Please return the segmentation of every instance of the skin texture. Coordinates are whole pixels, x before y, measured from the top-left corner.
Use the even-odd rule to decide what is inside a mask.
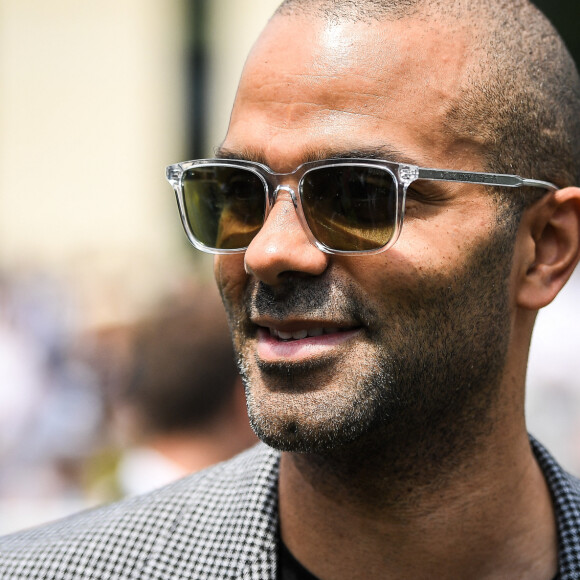
[[[299,223],[289,195],[282,191],[264,226],[244,255],[217,256],[214,268],[245,377],[250,416],[258,435],[284,450],[279,483],[282,538],[297,558],[319,578],[551,578],[556,570],[556,535],[549,495],[527,441],[523,409],[526,358],[536,309],[548,303],[562,286],[578,260],[579,193],[573,187],[548,196],[526,211],[517,232],[506,225],[486,188],[457,184],[420,185],[409,200],[402,234],[395,246],[383,254],[361,257],[329,256],[310,244]],[[411,159],[418,165],[478,171],[483,169],[479,142],[451,132],[445,120],[458,99],[469,61],[470,31],[411,18],[374,23],[334,22],[298,16],[275,16],[261,36],[246,64],[222,152],[262,161],[278,172],[290,171],[308,159],[359,150],[385,151],[385,157]],[[345,329],[299,348],[270,339],[262,326],[284,331],[320,327]]]

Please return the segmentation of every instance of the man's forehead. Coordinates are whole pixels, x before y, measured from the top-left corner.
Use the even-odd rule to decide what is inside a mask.
[[[279,72],[290,74],[298,73],[306,66],[312,75],[320,74],[324,77],[358,72],[380,80],[385,60],[389,63],[390,70],[400,67],[409,73],[408,66],[423,66],[423,73],[440,70],[442,64],[448,66],[453,63],[462,69],[468,59],[468,46],[473,33],[466,24],[456,20],[426,19],[412,16],[394,20],[385,19],[368,21],[331,20],[298,14],[294,15],[273,17],[256,43],[248,59],[250,70],[254,67],[272,68],[277,65]]]
[[[469,41],[461,35],[449,42],[449,34],[435,26],[432,31],[425,21],[408,18],[399,21],[359,22],[333,22],[299,16],[275,16],[258,41],[249,57],[241,79],[224,148],[245,157],[264,161],[278,171],[287,171],[308,160],[329,157],[359,150],[367,150],[382,158],[453,168],[448,159],[458,168],[477,170],[481,167],[464,157],[474,149],[464,143],[459,152],[450,150],[455,147],[454,139],[446,130],[447,115],[459,99],[468,59],[462,47]],[[375,154],[382,146],[390,149],[388,156]]]

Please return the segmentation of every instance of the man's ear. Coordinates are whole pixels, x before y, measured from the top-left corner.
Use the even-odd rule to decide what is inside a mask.
[[[568,187],[545,197],[524,212],[518,233],[519,273],[517,303],[520,307],[531,310],[537,310],[549,304],[555,297],[569,278],[580,259],[580,187]]]

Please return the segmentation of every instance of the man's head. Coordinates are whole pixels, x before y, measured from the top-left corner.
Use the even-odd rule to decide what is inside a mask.
[[[288,450],[325,452],[358,442],[423,449],[438,460],[461,457],[461,450],[500,424],[521,428],[525,362],[535,309],[552,300],[578,260],[578,194],[573,188],[545,196],[522,214],[530,198],[477,185],[419,181],[408,191],[404,226],[398,242],[385,253],[369,256],[328,255],[312,244],[304,231],[287,190],[282,189],[265,223],[244,254],[218,256],[215,268],[245,379],[251,419],[258,434],[270,444]],[[545,19],[525,2],[314,1],[289,0],[282,5],[254,47],[244,70],[222,153],[261,162],[278,172],[291,172],[304,161],[337,157],[382,157],[432,167],[470,171],[506,171],[568,187],[577,179],[579,156],[578,125],[579,95],[577,74],[559,39]]]

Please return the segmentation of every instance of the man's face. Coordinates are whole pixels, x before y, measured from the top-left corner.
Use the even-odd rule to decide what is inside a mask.
[[[263,228],[243,255],[217,256],[214,270],[226,307],[245,382],[251,421],[259,436],[272,445],[287,450],[318,451],[340,446],[378,429],[393,435],[438,428],[442,421],[485,422],[501,375],[510,329],[508,286],[512,234],[497,227],[497,209],[488,190],[470,185],[422,183],[408,197],[403,232],[393,248],[379,255],[355,257],[323,254],[309,242],[301,227],[289,196],[282,191]],[[278,172],[288,172],[308,159],[383,152],[386,158],[403,158],[422,166],[482,171],[477,140],[458,140],[446,126],[446,116],[458,98],[467,65],[468,36],[455,30],[452,42],[449,30],[409,19],[377,24],[357,23],[336,24],[298,17],[275,17],[251,53],[243,75],[223,149],[228,152],[262,161]]]

